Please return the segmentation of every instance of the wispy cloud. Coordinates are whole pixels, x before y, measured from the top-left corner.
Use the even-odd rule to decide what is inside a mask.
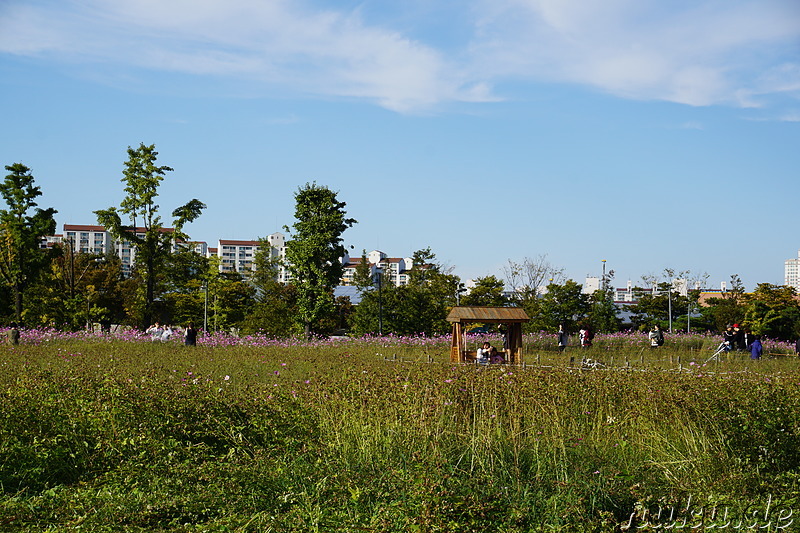
[[[236,79],[268,89],[308,95],[365,99],[400,112],[425,110],[447,102],[485,102],[497,100],[505,83],[513,81],[585,84],[625,98],[665,100],[693,105],[725,104],[746,107],[761,106],[776,94],[800,95],[800,7],[792,0],[661,2],[654,0],[474,0],[451,19],[462,26],[448,43],[432,31],[430,21],[403,17],[403,28],[393,28],[394,18],[372,7],[368,12],[341,7],[345,3],[292,0],[53,0],[8,0],[0,5],[0,53],[32,56],[75,64],[117,67]]]
[[[746,106],[759,105],[758,95],[788,90],[798,93],[800,44],[800,4],[791,0],[737,1],[660,2],[656,0],[485,0],[480,36],[474,46],[484,68],[493,70],[493,77],[510,77],[586,84],[623,97],[662,100],[694,105],[724,104]],[[773,76],[776,68],[784,75]]]

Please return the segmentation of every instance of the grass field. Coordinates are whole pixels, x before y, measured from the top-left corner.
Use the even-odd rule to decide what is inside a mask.
[[[616,531],[698,526],[779,531],[796,528],[789,513],[800,507],[800,365],[783,344],[767,344],[767,351],[776,355],[757,362],[737,353],[709,360],[719,339],[699,336],[671,337],[666,347],[651,351],[642,335],[601,336],[590,351],[555,352],[550,335],[528,337],[525,366],[449,365],[447,339],[359,339],[310,343],[215,337],[196,346],[24,331],[22,345],[0,347],[0,485],[0,531],[423,531]]]

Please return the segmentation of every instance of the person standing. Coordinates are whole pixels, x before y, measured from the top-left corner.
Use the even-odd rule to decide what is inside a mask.
[[[586,325],[581,328],[580,333],[580,342],[582,348],[588,348],[592,346],[592,341],[594,336],[589,326]]]
[[[748,348],[746,341],[744,329],[738,324],[733,324],[733,344],[735,350],[743,352],[747,350]]]
[[[733,326],[729,324],[726,329],[722,334],[723,340],[724,351],[728,352],[735,348],[735,336]]]
[[[146,334],[150,335],[153,342],[160,340],[163,332],[163,328],[161,326],[159,322],[156,322],[146,330]]]
[[[762,344],[760,340],[760,336],[755,335],[752,342],[750,346],[751,358],[753,360],[757,360],[761,359],[763,350]]]
[[[187,346],[196,346],[197,331],[195,327],[193,322],[190,322],[184,332],[184,344]]]
[[[558,346],[558,352],[564,352],[568,344],[568,340],[569,336],[567,332],[564,329],[563,325],[559,325],[559,328],[557,336]]]

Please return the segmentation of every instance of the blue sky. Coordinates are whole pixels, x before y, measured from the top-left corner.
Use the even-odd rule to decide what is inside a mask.
[[[159,200],[164,215],[194,197],[209,207],[187,230],[197,240],[257,239],[293,223],[295,190],[312,181],[337,191],[358,224],[345,233],[346,245],[403,257],[428,246],[463,279],[502,273],[504,265],[543,255],[577,282],[600,273],[603,258],[621,285],[670,268],[708,274],[711,287],[737,273],[751,289],[757,282],[783,283],[783,263],[800,249],[798,232],[800,160],[800,3],[795,0],[673,0],[406,0],[402,2],[331,0],[2,0],[0,8],[0,163],[22,162],[31,168],[43,193],[39,206],[56,208],[58,224],[95,224],[93,211],[119,204],[123,197],[122,171],[128,145],[156,144],[160,163],[175,168],[163,183]]]

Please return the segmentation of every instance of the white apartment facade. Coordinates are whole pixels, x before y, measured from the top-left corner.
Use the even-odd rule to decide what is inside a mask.
[[[55,242],[69,243],[74,253],[89,253],[99,255],[113,253],[121,259],[124,276],[130,274],[135,263],[136,250],[128,241],[116,241],[105,227],[97,225],[82,225],[64,224],[64,231],[62,235],[47,236],[42,246],[51,246]],[[217,248],[209,248],[206,242],[196,241],[184,244],[176,243],[173,247],[173,253],[183,247],[189,247],[197,253],[205,257],[216,256],[220,258],[220,272],[235,272],[246,274],[254,270],[253,257],[259,246],[259,241],[219,240]],[[266,238],[270,246],[270,257],[282,260],[285,256],[285,236],[277,231]],[[281,283],[288,281],[288,276],[282,265],[279,274]],[[145,228],[136,228],[137,235],[144,235]],[[161,231],[172,232],[173,228],[165,228]]]
[[[217,256],[220,261],[219,272],[235,272],[245,275],[252,273],[256,268],[254,261],[255,253],[259,250],[260,242],[251,240],[219,240],[217,248],[208,248],[208,256]],[[269,245],[269,251],[270,259],[280,260],[278,279],[281,283],[286,283],[289,279],[288,273],[282,262],[285,258],[285,236],[279,232],[275,232],[264,239]]]
[[[798,258],[786,259],[784,269],[785,273],[784,278],[784,285],[794,287],[800,293],[800,250],[798,250]]]
[[[370,268],[370,278],[377,279],[379,269],[383,270],[385,278],[392,284],[396,286],[403,286],[408,284],[408,272],[413,266],[413,260],[410,258],[390,258],[384,252],[378,250],[374,250],[365,255]],[[343,259],[344,271],[340,285],[347,286],[353,285],[355,275],[357,267],[361,264],[362,258],[351,258],[347,255]]]

